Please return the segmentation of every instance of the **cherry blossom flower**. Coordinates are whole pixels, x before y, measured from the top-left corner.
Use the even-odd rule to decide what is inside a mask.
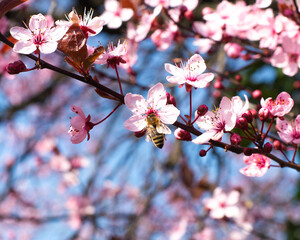
[[[286,114],[289,113],[292,108],[294,104],[294,102],[293,100],[288,93],[284,92],[281,92],[274,101],[271,97],[265,100],[262,98],[260,104],[261,102],[262,109],[267,109],[273,116],[282,117]]]
[[[299,144],[300,144],[300,115],[298,115],[295,120],[293,123],[293,121],[291,122],[286,121],[286,119],[277,118],[276,125],[277,130],[279,135],[282,140],[288,143]]]
[[[236,116],[236,120],[237,120],[247,111],[249,107],[249,103],[247,95],[244,95],[245,99],[245,103],[243,106],[243,102],[239,96],[235,96],[231,98],[232,110],[233,112]]]
[[[223,137],[224,131],[229,131],[233,129],[236,123],[236,115],[232,110],[232,104],[229,98],[225,97],[223,97],[221,101],[220,106],[216,111],[212,112],[213,111],[208,111],[204,116],[200,117],[196,120],[197,125],[202,129],[206,130],[206,132],[202,134],[192,141],[193,143],[198,144],[202,144],[208,142],[210,139],[215,140],[219,140]],[[196,118],[197,116],[197,111],[196,113]]]
[[[172,104],[167,104],[167,96],[163,84],[158,83],[150,89],[148,93],[147,100],[144,99],[141,95],[129,93],[125,95],[125,103],[127,107],[131,110],[134,115],[127,120],[124,124],[124,128],[134,132],[140,131],[147,127],[147,116],[150,114],[155,113],[161,122],[165,124],[173,124],[177,119],[180,113],[180,111]]]
[[[151,39],[156,46],[159,51],[162,51],[168,49],[171,45],[178,30],[178,26],[173,23],[169,23],[166,29],[162,30],[163,29],[158,29],[152,33],[154,34],[151,35]]]
[[[300,40],[300,36],[298,33],[297,35],[293,37],[289,36],[285,33],[282,37],[282,47],[278,47],[275,51],[270,60],[272,65],[281,68],[283,68],[283,73],[289,76],[295,76],[298,71],[299,66],[300,68],[300,46],[299,42]]]
[[[123,21],[128,21],[133,15],[133,10],[129,8],[122,8],[119,2],[115,0],[106,0],[104,4],[105,10],[105,12],[99,17],[104,20],[107,25],[107,27],[111,29],[115,29],[119,28],[122,24]]]
[[[60,20],[56,21],[56,25],[61,26],[65,26],[69,28],[71,25],[76,24],[76,23],[80,25],[81,29],[87,38],[89,37],[87,36],[93,36],[97,34],[102,31],[105,21],[103,20],[99,17],[94,17],[93,19],[93,9],[91,9],[87,14],[85,10],[84,12],[83,19],[82,16],[77,14],[77,12],[73,9],[68,15],[67,17],[68,21]]]
[[[122,43],[121,44],[119,40],[117,47],[114,46],[113,43],[109,43],[107,49],[104,53],[99,56],[95,62],[97,64],[102,64],[100,65],[107,64],[107,68],[109,68],[110,65],[114,70],[115,67],[121,63],[126,63],[126,61],[124,59],[127,53],[127,42],[125,41]]]
[[[240,172],[246,176],[251,177],[261,177],[266,173],[270,166],[270,159],[267,157],[263,155],[257,154],[253,154],[250,156],[244,156],[244,158],[243,159],[247,166],[241,169],[240,168]]]
[[[225,217],[229,218],[233,218],[238,217],[239,213],[239,208],[237,204],[239,200],[240,193],[238,191],[234,190],[227,194],[223,192],[223,190],[219,187],[214,190],[212,198],[208,198],[203,200],[204,205],[206,209],[210,210],[209,214],[211,218],[217,219],[221,219]]]
[[[94,125],[91,121],[90,123],[91,116],[89,114],[86,118],[81,108],[73,105],[71,106],[71,110],[77,114],[79,115],[72,118],[71,118],[70,122],[71,126],[69,131],[67,132],[69,133],[71,137],[71,141],[73,144],[77,144],[81,142],[85,139],[86,136],[88,136],[88,140],[87,138],[88,141],[90,137],[89,131],[94,127]]]
[[[57,48],[57,42],[64,36],[68,29],[65,27],[53,27],[51,28],[47,26],[47,22],[46,17],[39,13],[39,14],[31,16],[29,23],[29,27],[28,29],[21,27],[12,27],[10,30],[11,36],[18,40],[15,44],[13,48],[14,52],[25,54],[29,54],[37,50],[45,54],[53,53]]]
[[[194,54],[187,62],[184,66],[183,62],[180,67],[175,66],[171,64],[165,64],[165,70],[174,76],[167,76],[166,80],[172,83],[181,85],[180,86],[180,87],[186,84],[186,89],[189,93],[191,91],[192,87],[198,88],[202,88],[206,87],[208,82],[212,81],[214,77],[214,73],[202,73],[206,70],[206,65],[202,57],[198,54]]]

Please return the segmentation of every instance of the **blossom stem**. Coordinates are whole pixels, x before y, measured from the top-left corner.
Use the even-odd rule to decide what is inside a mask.
[[[190,125],[192,125],[197,121],[200,116],[201,115],[197,115],[197,116]]]
[[[256,137],[257,137],[256,129],[255,128],[252,123],[252,121],[250,124]]]
[[[93,124],[95,125],[94,126],[99,124],[106,120],[108,118],[116,111],[119,106],[121,106],[121,103],[119,103],[107,116],[98,122]]]
[[[287,160],[289,163],[290,161],[286,155],[283,150],[280,150],[281,152]]]
[[[190,112],[189,117],[188,124],[191,124],[192,110],[192,90],[191,88],[190,95]]]
[[[264,122],[266,121],[262,121],[261,129],[260,134],[261,135],[263,131],[264,126]]]
[[[297,152],[298,147],[296,146],[295,145],[294,155],[293,153],[292,163],[296,162],[295,161],[295,157]]]
[[[187,125],[188,123],[180,114],[179,116]]]
[[[115,64],[115,68],[114,66],[116,73],[119,85],[121,95],[124,95],[123,92],[120,79],[119,76],[117,68],[117,64]]]
[[[274,116],[273,118],[272,118],[266,133],[264,135],[262,141],[263,144],[264,142],[264,141],[270,130],[272,125],[275,118]]]

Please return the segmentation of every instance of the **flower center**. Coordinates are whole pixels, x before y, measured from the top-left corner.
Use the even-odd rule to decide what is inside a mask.
[[[44,35],[43,37],[40,31],[38,34],[34,36],[33,44],[34,43],[36,45],[41,45],[46,42],[44,39]]]

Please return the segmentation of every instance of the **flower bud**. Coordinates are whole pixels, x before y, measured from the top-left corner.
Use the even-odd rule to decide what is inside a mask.
[[[194,19],[194,15],[192,11],[188,10],[184,13],[184,15],[191,23]]]
[[[200,117],[205,115],[208,111],[208,107],[204,104],[202,105],[200,105],[197,109],[197,113]]]
[[[221,81],[217,80],[214,84],[214,87],[217,89],[224,89],[224,87]]]
[[[230,138],[230,141],[232,145],[239,145],[241,143],[242,139],[240,135],[236,133],[233,133]]]
[[[176,139],[184,141],[191,141],[192,139],[190,132],[184,130],[180,128],[177,128],[174,132],[174,134],[176,138]]]
[[[247,123],[251,123],[253,120],[253,116],[251,111],[249,110],[246,111],[246,112],[242,114],[242,118],[243,117],[249,122]]]
[[[254,109],[249,110],[251,111],[253,118],[257,118],[257,111],[258,110]]]
[[[246,118],[242,117],[241,117],[237,120],[236,125],[237,127],[243,130],[249,129],[248,128],[248,122]]]
[[[244,148],[244,151],[243,151],[246,156],[251,156],[252,154],[253,153],[251,148],[246,148],[248,147]]]
[[[252,92],[252,97],[257,100],[261,99],[262,95],[262,94],[261,90],[257,90],[259,89],[255,90]]]
[[[269,117],[270,114],[268,109],[264,108],[261,108],[259,111],[258,116],[259,114],[259,119],[262,121],[266,121]]]
[[[284,143],[283,145],[280,141],[276,140],[273,142],[273,146],[275,150],[284,150]]]
[[[199,156],[202,157],[206,156],[207,151],[202,149],[199,153]]]
[[[300,81],[298,81],[300,80],[296,81],[293,83],[293,87],[296,89],[300,89]]]
[[[26,65],[20,60],[16,61],[12,63],[9,63],[6,67],[6,71],[10,74],[18,74],[18,73],[26,71],[27,69]]]
[[[209,7],[204,7],[202,10],[202,14],[203,16],[209,14],[211,14],[213,11],[213,9]]]
[[[174,97],[170,94],[168,92],[166,93],[167,99],[167,104],[173,104],[176,108],[176,101]]]
[[[143,136],[144,136],[146,131],[144,130],[140,130],[142,131],[134,132],[135,137],[139,138]]]
[[[241,82],[242,80],[242,76],[239,74],[235,75],[235,77],[236,81]]]
[[[224,49],[227,54],[229,57],[234,59],[239,58],[241,53],[244,49],[243,47],[236,43],[229,43],[231,42],[224,44]]]
[[[272,143],[271,145],[268,141],[263,147],[263,152],[266,153],[270,153],[271,152],[273,147],[272,148]]]

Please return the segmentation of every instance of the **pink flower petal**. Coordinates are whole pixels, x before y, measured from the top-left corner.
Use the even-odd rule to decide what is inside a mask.
[[[83,112],[81,108],[74,105],[72,105],[71,108],[71,110],[77,114],[82,118],[85,119],[86,118],[84,113]]]
[[[197,144],[202,144],[208,142],[217,132],[213,130],[209,131],[205,131],[207,132],[203,133],[195,139],[191,141],[194,143]]]
[[[47,42],[40,45],[39,48],[42,53],[47,54],[54,52],[55,52],[55,51],[57,48],[58,43],[54,41],[50,41],[52,42]]]
[[[152,109],[157,109],[157,110],[166,105],[167,101],[167,99],[166,92],[162,83],[158,83],[152,87],[149,91],[148,93],[147,100],[148,104],[150,105]]]
[[[35,51],[36,49],[36,45],[31,41],[19,41],[17,42],[16,42],[13,48],[14,52],[15,52],[23,54],[29,54]]]
[[[18,40],[26,41],[32,39],[32,34],[30,30],[28,29],[26,29],[22,27],[12,27],[10,30],[10,35],[11,33],[12,37]]]
[[[124,122],[123,127],[131,131],[136,132],[143,130],[147,125],[146,117],[141,115],[134,115]]]
[[[127,94],[126,95],[124,99],[125,103],[125,105],[135,114],[145,114],[148,108],[148,105],[146,101],[143,96],[137,94],[133,94],[129,93]]]
[[[179,111],[174,105],[170,104],[162,107],[158,112],[159,117],[162,122],[166,124],[173,124],[177,119],[180,113],[180,109]]]

